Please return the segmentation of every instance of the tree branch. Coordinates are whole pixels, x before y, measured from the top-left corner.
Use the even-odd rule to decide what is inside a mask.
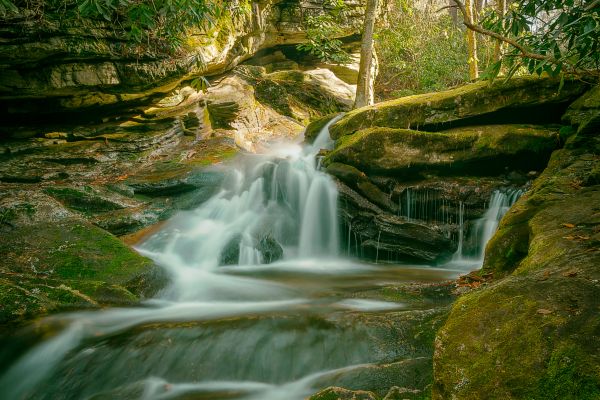
[[[484,35],[489,36],[501,41],[509,44],[517,49],[521,52],[520,56],[525,58],[529,58],[544,61],[549,61],[555,63],[558,61],[551,57],[536,53],[533,53],[527,50],[524,46],[512,39],[511,39],[492,31],[490,31],[478,25],[469,22],[466,16],[466,12],[465,5],[459,0],[454,0],[459,9],[460,9],[463,16],[463,23],[467,28]]]

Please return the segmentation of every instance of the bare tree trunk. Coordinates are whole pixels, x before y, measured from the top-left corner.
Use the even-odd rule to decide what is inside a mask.
[[[493,61],[496,62],[500,61],[502,52],[503,45],[502,41],[497,39],[496,42],[494,50]],[[506,0],[496,0],[496,10],[498,14],[502,19],[506,13]],[[504,27],[504,22],[503,25]]]
[[[374,52],[373,45],[374,28],[377,12],[378,0],[367,0],[365,15],[365,21],[361,47],[361,53],[357,86],[354,108],[360,108],[374,103],[373,82],[373,56]]]
[[[471,80],[477,79],[479,76],[478,66],[477,49],[477,45],[476,32],[468,28],[466,33],[467,37],[468,52],[469,74]],[[465,0],[465,18],[470,24],[475,25],[475,19],[474,15],[476,11],[474,5],[474,0]]]

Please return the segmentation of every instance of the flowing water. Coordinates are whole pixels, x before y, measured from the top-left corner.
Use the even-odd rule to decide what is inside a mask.
[[[0,350],[0,399],[302,399],[320,389],[341,382],[348,386],[361,383],[361,371],[387,362],[387,366],[406,359],[418,360],[421,354],[404,343],[402,326],[393,332],[380,328],[401,317],[403,312],[418,306],[369,295],[388,285],[403,282],[435,282],[457,277],[460,272],[452,269],[358,263],[340,256],[336,186],[330,177],[318,170],[318,150],[330,146],[327,126],[312,145],[304,148],[297,144],[276,144],[268,155],[246,156],[233,170],[220,193],[195,210],[178,214],[164,228],[136,248],[166,270],[171,282],[156,298],[134,308],[117,308],[52,316],[42,322],[50,328],[43,340],[13,340],[11,350]],[[493,213],[497,219],[507,202],[494,200],[480,230],[486,238],[496,229],[487,223]],[[268,265],[267,259],[282,252],[284,257]]]

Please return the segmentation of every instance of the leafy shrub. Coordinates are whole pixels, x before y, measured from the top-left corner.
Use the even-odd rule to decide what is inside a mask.
[[[464,27],[460,24],[455,24],[445,12],[417,9],[411,0],[392,0],[393,16],[387,26],[379,30],[376,42],[380,68],[376,83],[376,95],[381,99],[441,90],[469,81],[467,46]],[[481,65],[487,65],[493,54],[493,41],[482,36],[479,40],[479,56]]]
[[[154,0],[150,1],[134,0],[0,0],[0,20],[19,15],[37,19],[54,18],[68,21],[81,19],[102,20],[109,22],[132,43],[153,45],[157,48],[163,47],[174,49],[182,46],[185,35],[190,29],[196,29],[202,32],[206,32],[225,19],[231,19],[250,12],[249,0]]]

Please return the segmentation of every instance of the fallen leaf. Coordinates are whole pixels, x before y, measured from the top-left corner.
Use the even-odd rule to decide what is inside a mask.
[[[538,314],[547,315],[551,314],[552,312],[551,310],[545,309],[538,309],[537,312]]]
[[[578,273],[578,271],[574,270],[570,270],[572,271],[568,271],[562,274],[565,277],[576,277]]]
[[[566,236],[562,238],[565,238],[563,239],[571,240],[575,240],[575,237],[573,236]]]
[[[575,228],[575,225],[571,223],[563,223],[562,226],[569,228]]]

